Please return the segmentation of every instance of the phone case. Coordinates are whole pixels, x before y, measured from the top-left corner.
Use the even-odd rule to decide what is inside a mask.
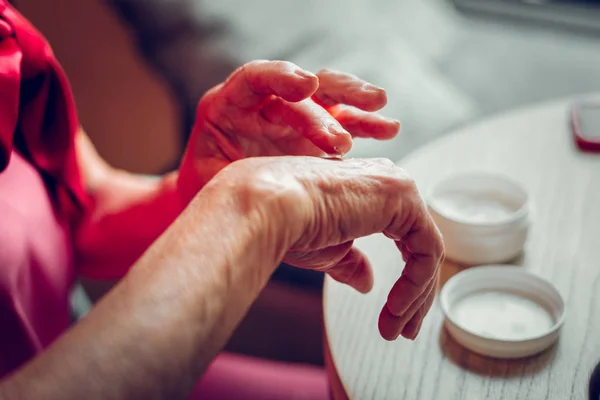
[[[579,111],[584,104],[591,104],[600,109],[600,101],[593,101],[591,102],[578,102],[573,105],[571,109],[571,130],[576,144],[580,150],[588,152],[600,152],[600,136],[597,138],[586,137],[582,129],[580,121],[580,113]]]

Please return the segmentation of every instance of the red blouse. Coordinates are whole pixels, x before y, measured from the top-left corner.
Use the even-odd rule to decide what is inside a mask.
[[[72,94],[64,74],[46,42],[36,30],[4,0],[0,0],[0,377],[6,375],[40,352],[69,327],[69,294],[75,275],[71,228],[88,203],[75,159],[75,137],[78,127],[77,115]]]
[[[77,209],[85,206],[88,201],[77,166],[74,142],[76,133],[79,127],[74,99],[64,72],[55,58],[49,45],[35,29],[4,0],[0,1],[0,171],[6,168],[13,148],[19,150],[25,157],[46,179],[50,180],[54,189],[59,208],[68,209],[69,203]]]

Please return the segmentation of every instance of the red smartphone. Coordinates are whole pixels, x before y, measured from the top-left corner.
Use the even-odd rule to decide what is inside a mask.
[[[573,103],[571,110],[571,129],[576,145],[583,151],[596,152],[600,152],[600,98],[584,100]]]

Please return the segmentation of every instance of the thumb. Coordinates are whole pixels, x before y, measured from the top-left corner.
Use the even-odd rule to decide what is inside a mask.
[[[372,267],[367,257],[357,247],[352,247],[348,253],[337,263],[325,271],[334,279],[339,282],[350,286],[362,293],[367,293],[372,289],[374,281]]]
[[[334,279],[342,283],[347,284],[362,293],[367,293],[372,288],[373,282],[373,276],[371,266],[366,256],[359,250],[353,246],[353,241],[349,241],[338,245],[329,247],[313,251],[304,252],[300,251],[289,251],[284,259],[287,264],[302,268],[326,272]]]

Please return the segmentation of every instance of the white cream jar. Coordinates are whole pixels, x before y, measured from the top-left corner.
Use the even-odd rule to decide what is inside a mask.
[[[467,265],[492,264],[505,262],[516,258],[523,250],[530,222],[530,202],[527,192],[521,185],[509,178],[499,174],[478,172],[457,174],[441,181],[433,189],[428,199],[429,210],[435,222],[443,235],[446,248],[446,254],[449,259]]]

